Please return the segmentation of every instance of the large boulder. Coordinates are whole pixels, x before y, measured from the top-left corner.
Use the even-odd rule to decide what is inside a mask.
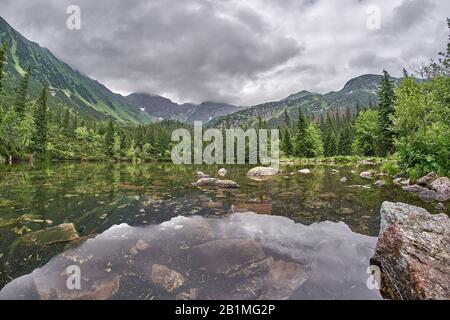
[[[432,215],[424,209],[406,204],[385,202],[381,206],[381,219],[380,232],[374,256],[371,260],[373,264],[378,265],[382,271],[382,283],[381,287],[383,295],[388,298],[399,299],[450,299],[450,278],[448,274],[450,266],[450,220],[446,214]]]
[[[450,179],[447,177],[440,177],[433,181],[430,185],[430,189],[434,190],[437,194],[436,200],[441,201],[446,201],[450,199]]]
[[[247,176],[252,177],[263,177],[274,176],[278,174],[279,172],[279,170],[275,168],[269,167],[255,167],[247,172]]]
[[[195,182],[191,185],[202,188],[217,189],[238,189],[239,185],[235,182],[230,180],[221,180],[214,178],[202,178]]]

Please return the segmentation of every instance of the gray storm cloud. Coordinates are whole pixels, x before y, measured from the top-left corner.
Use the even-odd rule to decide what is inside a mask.
[[[254,0],[243,1],[231,0],[212,1],[204,0],[148,0],[122,1],[118,0],[100,1],[76,0],[0,0],[1,15],[20,32],[28,38],[48,48],[57,56],[77,69],[107,85],[111,90],[122,93],[137,91],[163,95],[180,102],[216,101],[247,105],[283,98],[289,94],[303,89],[321,92],[338,89],[350,78],[365,73],[379,73],[386,67],[393,74],[400,75],[403,67],[411,68],[432,57],[445,46],[447,35],[445,13],[450,13],[450,2],[443,0],[404,0],[382,1],[345,0],[339,1],[315,0],[284,1]],[[70,30],[66,28],[67,6],[75,4],[81,8],[82,30]],[[379,5],[381,12],[382,29],[374,31],[366,28],[368,5]]]

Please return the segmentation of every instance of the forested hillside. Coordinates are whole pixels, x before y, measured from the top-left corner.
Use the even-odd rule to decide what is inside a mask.
[[[31,100],[36,99],[43,84],[49,87],[49,97],[48,101],[50,109],[69,108],[81,117],[102,120],[111,117],[120,123],[127,124],[150,123],[153,118],[147,113],[142,112],[135,106],[128,103],[122,96],[112,92],[100,83],[82,74],[57,58],[47,49],[41,47],[37,44],[28,40],[10,26],[4,19],[0,16],[0,43],[7,43],[6,58],[6,63],[4,67],[4,89],[1,97],[4,103],[12,103],[15,97],[15,93],[23,77],[29,74],[29,96]]]

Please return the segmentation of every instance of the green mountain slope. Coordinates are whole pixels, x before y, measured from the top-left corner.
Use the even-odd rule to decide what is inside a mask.
[[[232,114],[225,117],[220,117],[211,121],[210,126],[220,126],[226,122],[233,126],[253,126],[258,122],[258,118],[266,120],[271,128],[275,128],[279,125],[284,125],[284,110],[287,109],[291,120],[296,120],[298,116],[298,112],[299,108],[311,118],[316,118],[327,112],[343,114],[349,110],[354,112],[358,105],[368,107],[377,105],[377,92],[381,77],[380,75],[369,75],[360,76],[347,82],[343,89],[337,92],[332,92],[325,94],[320,94],[303,91],[299,92],[279,101],[266,103],[249,108]],[[401,79],[391,78],[397,84]]]
[[[101,120],[111,117],[122,124],[150,123],[154,118],[147,113],[143,112],[137,107],[129,103],[120,95],[113,93],[100,83],[80,73],[58,59],[47,49],[41,47],[37,44],[28,40],[10,26],[4,19],[0,17],[0,42],[8,42],[8,62],[4,69],[5,73],[4,87],[2,99],[3,103],[11,103],[13,99],[20,80],[30,64],[32,68],[30,86],[30,95],[32,100],[36,97],[42,85],[48,85],[50,90],[49,104],[50,108],[69,107],[81,116]]]

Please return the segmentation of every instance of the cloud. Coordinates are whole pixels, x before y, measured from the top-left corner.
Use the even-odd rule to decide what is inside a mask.
[[[3,17],[28,38],[48,48],[57,56],[82,72],[100,81],[116,92],[142,91],[166,96],[180,102],[217,101],[247,105],[283,98],[289,94],[303,89],[320,92],[339,89],[350,78],[365,73],[379,73],[385,68],[400,76],[402,68],[431,57],[445,46],[447,32],[444,12],[450,12],[449,1],[431,0],[398,0],[388,1],[343,0],[339,1],[323,0],[249,0],[245,1],[231,0],[138,0],[131,2],[118,0],[100,1],[78,0],[0,0]],[[82,29],[77,31],[66,29],[66,9],[71,3],[81,7]],[[366,28],[367,6],[380,5],[383,29],[374,32]]]

